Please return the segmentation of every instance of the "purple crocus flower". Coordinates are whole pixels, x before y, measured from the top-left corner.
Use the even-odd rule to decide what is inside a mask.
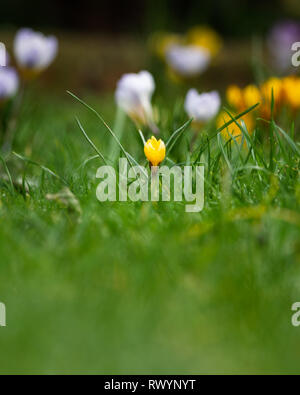
[[[19,79],[16,70],[10,67],[0,67],[0,101],[2,101],[6,99],[8,99],[15,95],[18,89],[19,83]]]
[[[50,65],[54,59],[57,53],[58,48],[58,44],[57,39],[53,36],[46,37],[42,33],[34,31],[30,29],[20,29],[15,37],[14,46],[14,51],[18,66],[22,69],[36,71],[42,71]]]
[[[207,49],[198,46],[192,45],[171,45],[168,49],[166,55],[166,59],[169,66],[178,74],[184,77],[194,77],[200,74],[206,70],[210,62],[211,57]]]

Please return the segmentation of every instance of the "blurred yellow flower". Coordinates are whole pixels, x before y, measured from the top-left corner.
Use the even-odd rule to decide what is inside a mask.
[[[222,41],[219,35],[212,29],[208,27],[204,26],[197,26],[190,29],[187,33],[187,43],[198,46],[207,49],[212,57],[216,56],[219,52],[222,46]]]
[[[258,87],[255,85],[249,85],[242,89],[236,85],[232,85],[227,88],[226,95],[227,101],[234,110],[239,113],[258,103],[261,105],[258,108],[259,115],[263,118],[267,119],[271,119],[272,96],[273,94],[274,106],[273,110],[275,116],[280,111],[283,105],[288,106],[291,110],[296,111],[300,110],[300,77],[293,75],[282,78],[271,77]]]
[[[258,87],[254,85],[249,85],[245,87],[243,91],[243,96],[245,105],[245,109],[247,109],[253,106],[258,103],[261,103],[261,95],[260,91]]]
[[[145,144],[144,148],[144,152],[147,159],[148,159],[152,166],[158,166],[165,158],[166,152],[166,148],[164,143],[161,139],[157,140],[153,135]]]
[[[272,96],[273,94],[274,102],[274,113],[278,111],[280,106],[282,103],[282,82],[279,78],[273,77],[265,81],[261,86],[261,92],[263,104],[260,110],[261,112],[262,117],[269,119],[271,116],[271,110]]]
[[[274,103],[279,103],[281,99],[282,95],[282,82],[279,78],[273,77],[265,81],[261,86],[261,92],[264,100],[267,102],[271,103],[272,93],[273,90]]]
[[[236,111],[241,112],[247,109],[256,104],[261,102],[261,95],[260,91],[258,87],[254,85],[249,85],[242,89],[236,85],[232,85],[227,88],[226,95],[227,100],[231,107],[233,107]]]
[[[236,85],[230,85],[227,89],[226,94],[226,98],[230,106],[237,110],[241,110],[244,109],[244,102],[242,89],[240,88]]]
[[[289,77],[285,77],[282,81],[282,99],[284,103],[291,107],[294,110],[298,110],[300,107],[300,79],[299,77],[291,76],[287,76]]]
[[[239,143],[241,142],[243,134],[241,130],[238,125],[234,122],[232,122],[227,128],[223,129],[221,133],[223,138],[227,141],[228,140],[232,138],[236,138],[234,139]],[[249,113],[236,121],[242,126],[241,121],[245,123],[247,130],[250,134],[253,132],[254,126],[254,121],[252,115]],[[221,112],[217,119],[217,129],[221,128],[225,124],[231,121],[233,119],[224,111],[222,112]],[[231,114],[233,118],[234,117],[235,117],[239,114]]]

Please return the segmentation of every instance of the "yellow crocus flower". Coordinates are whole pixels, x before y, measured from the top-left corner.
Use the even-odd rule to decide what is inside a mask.
[[[166,148],[164,143],[161,139],[159,140],[158,140],[153,136],[145,143],[144,147],[144,151],[145,155],[149,161],[152,166],[157,166],[165,159],[166,153]]]

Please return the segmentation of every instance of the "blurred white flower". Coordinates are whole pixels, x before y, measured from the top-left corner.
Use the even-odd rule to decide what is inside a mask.
[[[7,55],[6,48],[4,44],[0,42],[0,66],[3,67],[7,66]]]
[[[10,98],[15,95],[18,89],[19,83],[19,79],[16,70],[10,67],[0,67],[0,101]]]
[[[155,89],[155,83],[152,75],[146,71],[142,71],[136,74],[132,73],[123,75],[119,81],[118,80],[115,96],[117,105],[131,117],[136,122],[144,124],[149,124],[153,123],[153,113],[151,103],[151,99]]]
[[[220,109],[221,103],[220,94],[216,91],[211,91],[213,92],[199,94],[195,89],[191,89],[187,94],[185,102],[185,109],[189,117],[192,118],[197,122],[206,122],[210,120],[216,116]]]
[[[193,77],[198,75],[205,71],[210,63],[211,57],[210,53],[204,48],[198,46],[192,45],[171,45],[167,51],[166,55],[166,59],[168,64],[175,72],[184,77]]]
[[[14,51],[17,62],[20,68],[31,71],[39,72],[43,70],[49,66],[56,56],[58,48],[58,44],[57,39],[53,36],[46,37],[42,33],[34,31],[30,29],[20,29],[16,35],[14,43]]]

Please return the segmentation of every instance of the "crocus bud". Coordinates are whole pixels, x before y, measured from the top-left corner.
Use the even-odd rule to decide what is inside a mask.
[[[171,45],[167,51],[166,56],[167,63],[174,72],[183,77],[188,78],[194,77],[200,74],[206,70],[208,66],[211,59],[210,53],[207,49],[194,45]]]
[[[36,32],[30,29],[20,29],[16,36],[14,43],[14,51],[18,66],[25,78],[31,78],[38,74],[49,66],[57,55],[58,45],[57,39],[53,36],[46,37],[42,33]]]
[[[216,91],[211,91],[213,92],[199,94],[195,89],[191,89],[187,94],[185,102],[185,109],[189,117],[194,119],[195,122],[200,123],[209,121],[216,116],[219,111],[221,104],[220,94]]]
[[[144,146],[144,151],[145,155],[149,161],[152,166],[158,166],[165,158],[166,152],[166,148],[164,143],[161,139],[157,140],[153,135],[152,138],[147,141]]]
[[[16,93],[18,89],[19,83],[19,79],[17,73],[14,68],[8,67],[0,67],[0,102],[4,101],[14,96]]]
[[[146,125],[151,126],[153,123],[153,113],[151,103],[151,99],[155,89],[155,83],[152,75],[146,71],[142,71],[137,74],[132,73],[123,75],[121,79],[118,81],[115,96],[117,105],[124,111],[139,125]]]

